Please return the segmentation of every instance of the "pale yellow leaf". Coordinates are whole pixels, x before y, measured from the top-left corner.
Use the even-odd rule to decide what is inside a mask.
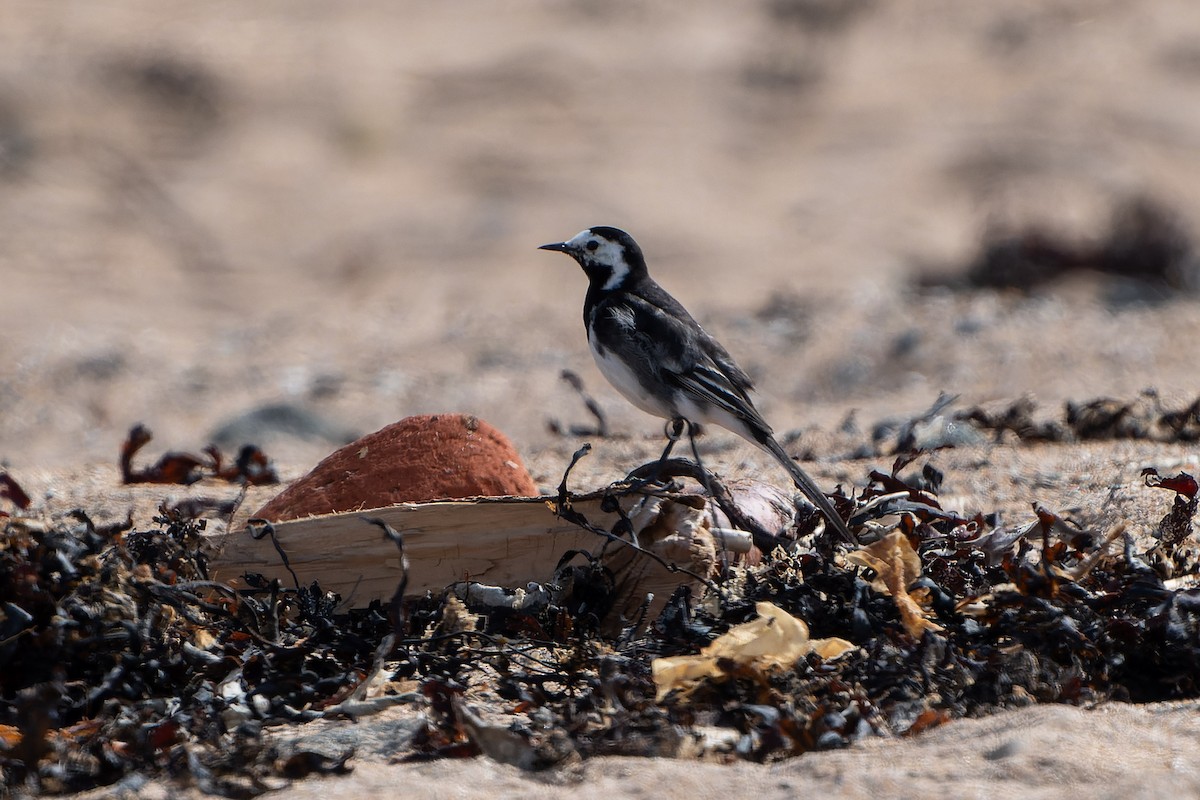
[[[914,637],[920,637],[925,630],[942,631],[942,627],[928,618],[922,608],[907,591],[907,587],[920,576],[922,567],[919,555],[913,548],[907,537],[901,531],[894,531],[876,542],[847,554],[846,559],[850,563],[870,568],[878,574],[872,585],[875,590],[892,596],[900,613],[902,622],[907,632]]]
[[[834,658],[853,648],[852,643],[836,638],[811,640],[806,623],[769,602],[758,602],[756,606],[758,617],[731,629],[702,649],[698,655],[661,658],[652,662],[652,674],[657,687],[657,699],[661,699],[675,689],[688,689],[705,678],[722,676],[725,672],[718,663],[724,661],[740,666],[751,666],[765,672],[789,668],[810,652],[815,652],[823,658]]]

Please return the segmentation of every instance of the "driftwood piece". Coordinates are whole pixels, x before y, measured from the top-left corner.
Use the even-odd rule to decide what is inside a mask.
[[[213,578],[239,587],[243,575],[255,572],[291,585],[294,580],[304,585],[318,580],[323,588],[339,593],[349,606],[364,606],[374,599],[388,601],[401,577],[400,554],[365,518],[379,518],[404,534],[405,551],[410,563],[407,595],[418,596],[464,580],[514,589],[551,581],[562,555],[573,549],[598,553],[607,545],[605,562],[615,571],[623,592],[635,606],[649,592],[664,602],[680,584],[696,582],[693,574],[674,571],[651,557],[556,517],[549,498],[481,498],[471,500],[405,504],[359,512],[333,514],[273,524],[275,541],[288,558],[286,566],[269,535],[256,539],[247,528],[210,536]],[[660,512],[631,508],[643,499],[635,496],[624,500],[641,545],[665,561],[707,578],[715,564],[715,550],[743,551],[749,548],[749,538],[727,533],[714,538],[708,527],[703,501],[697,497],[665,498]],[[572,506],[596,526],[610,530],[621,520],[617,513],[602,511],[599,495],[574,499]]]

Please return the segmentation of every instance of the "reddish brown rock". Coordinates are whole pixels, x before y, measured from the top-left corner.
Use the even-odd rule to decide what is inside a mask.
[[[253,516],[277,522],[320,514],[388,506],[400,502],[421,502],[439,499],[508,495],[535,496],[538,490],[513,446],[503,434],[477,417],[461,414],[411,416],[363,437],[329,455],[309,473],[266,504]]]

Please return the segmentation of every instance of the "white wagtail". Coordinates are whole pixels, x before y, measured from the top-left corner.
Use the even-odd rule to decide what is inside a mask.
[[[641,249],[629,234],[616,228],[601,226],[587,229],[565,242],[547,244],[538,248],[566,253],[578,262],[590,281],[582,310],[590,348],[599,369],[621,394],[643,411],[668,420],[718,424],[768,452],[787,470],[797,487],[814,503],[841,537],[852,544],[858,542],[832,504],[812,480],[784,451],[749,396],[753,383],[724,348],[695,321],[685,308],[649,276]]]

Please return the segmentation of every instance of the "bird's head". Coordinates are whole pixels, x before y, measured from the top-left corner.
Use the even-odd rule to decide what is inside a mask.
[[[646,275],[646,265],[640,248],[631,236],[620,229],[604,226],[596,226],[583,231],[567,241],[543,245],[539,249],[563,252],[575,259],[587,274],[592,285],[606,291],[614,290],[621,287],[632,279],[637,279]]]

